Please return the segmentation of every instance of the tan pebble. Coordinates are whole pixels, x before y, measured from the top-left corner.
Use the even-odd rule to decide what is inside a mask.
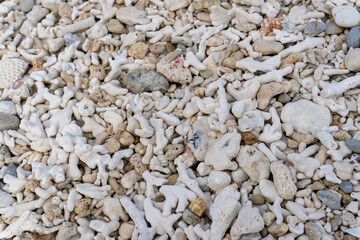
[[[75,206],[75,211],[74,209],[75,213],[76,213],[82,217],[86,214],[89,209],[88,210],[90,203],[91,205],[92,200],[89,198],[83,198],[78,200],[77,199]]]
[[[32,240],[51,240],[52,238],[52,234],[38,235],[40,234],[35,233],[31,233]]]
[[[292,139],[288,138],[287,141],[287,146],[292,149],[297,149],[299,145],[300,144],[296,141]]]
[[[122,23],[116,19],[112,19],[107,23],[105,24],[109,32],[119,34],[125,33],[126,31],[126,29]]]
[[[176,46],[172,43],[167,43],[166,46],[166,50],[168,53],[172,52],[176,50]]]
[[[307,188],[309,188],[313,190],[314,191],[322,190],[325,189],[325,185],[322,183],[317,181],[307,186]]]
[[[269,233],[275,237],[278,237],[284,235],[286,232],[287,234],[288,229],[288,225],[284,223],[278,224],[275,222],[271,224],[267,229],[268,233]]]
[[[107,132],[103,132],[101,133],[97,135],[96,134],[95,145],[102,145],[107,138],[108,138],[109,134]]]
[[[217,47],[223,44],[224,42],[224,40],[218,37],[214,36],[212,37],[211,37],[206,41],[206,45],[210,47]]]
[[[22,203],[24,203],[32,201],[36,199],[36,195],[34,193],[30,192],[29,193],[28,192],[26,196],[23,200]]]
[[[165,154],[165,156],[167,160],[171,160],[171,161],[175,159],[177,157],[183,152],[184,152],[185,148],[185,146],[181,144],[174,144],[176,145],[171,145],[167,150]]]
[[[200,12],[196,14],[197,19],[201,21],[210,22],[211,22],[210,15],[209,13],[204,12]]]
[[[204,200],[201,198],[197,198],[191,202],[189,208],[190,210],[198,216],[201,217],[204,212],[206,208],[206,204]]]
[[[137,143],[135,146],[135,152],[140,154],[143,155],[146,153],[146,147],[142,144],[141,143]]]
[[[170,185],[175,185],[179,176],[178,174],[175,174],[171,175],[167,180],[169,181],[165,184]]]
[[[82,179],[84,183],[94,183],[97,177],[97,173],[95,171],[95,173],[84,175],[83,175]]]
[[[258,39],[252,45],[255,51],[258,52],[262,53],[264,55],[271,55],[276,54],[283,50],[284,48],[284,46],[279,42],[271,41],[267,41],[262,39]]]
[[[292,138],[298,142],[300,143],[303,142],[307,144],[307,145],[311,144],[314,140],[314,137],[312,135],[303,133],[299,133],[293,132],[291,136],[291,138]]]
[[[119,189],[120,189],[121,186],[120,185],[116,180],[115,178],[111,177],[110,176],[108,180],[110,187],[111,185],[112,190],[117,191]]]
[[[71,19],[72,12],[73,10],[71,6],[67,3],[65,2],[61,2],[58,6],[58,12],[59,16],[63,18],[67,18]]]
[[[36,180],[28,180],[25,185],[25,189],[30,192],[34,192],[37,187],[40,186],[40,182]]]
[[[197,1],[193,1],[193,8],[196,10],[205,10],[205,9],[209,11],[211,10],[211,7],[216,5],[220,6],[221,2],[221,0],[199,0]]]
[[[120,140],[120,144],[123,146],[130,146],[133,142],[134,144],[135,139],[132,135],[132,134],[126,131],[127,132],[124,132],[121,136]]]
[[[241,135],[241,140],[242,144],[249,145],[251,145],[257,142],[257,137],[253,134],[250,132],[242,132]]]
[[[158,55],[159,55],[165,52],[166,48],[166,42],[160,42],[150,45],[149,49],[151,53]]]
[[[74,83],[74,76],[69,74],[64,71],[63,70],[60,74],[60,76],[67,84],[68,87],[70,83],[72,85],[75,86]]]
[[[134,231],[135,227],[135,225],[133,224],[131,224],[127,222],[123,223],[122,223],[119,229],[119,234],[121,238],[127,240],[127,239],[131,239],[133,231]]]
[[[43,69],[42,66],[43,64],[41,60],[37,58],[34,58],[32,62],[33,67],[32,71],[38,71]]]
[[[276,82],[272,82],[272,83],[265,84],[261,85],[261,86],[257,94],[258,104],[258,108],[261,110],[265,109],[268,105],[270,102],[271,98],[283,92],[284,90],[284,86],[281,84]]]
[[[275,214],[271,212],[266,212],[268,213],[263,214],[263,218],[266,226],[270,226],[274,220],[276,216],[275,215]]]
[[[146,55],[148,51],[149,48],[148,45],[142,42],[138,42],[138,43],[133,44],[130,48],[128,52],[128,54],[130,57],[134,57],[136,59],[143,59]]]
[[[293,198],[296,193],[297,189],[297,188],[292,178],[290,171],[288,167],[282,163],[278,161],[274,161],[276,162],[272,162],[270,166],[271,172],[273,176],[274,182],[280,196],[286,200],[289,199]]]
[[[117,139],[113,138],[109,138],[111,139],[108,139],[106,146],[108,150],[110,153],[114,153],[119,150],[121,145],[120,146],[120,142]]]
[[[342,130],[338,130],[340,131],[334,132],[331,133],[335,139],[340,141],[344,141],[348,139],[351,139],[352,138],[350,134],[346,131]]]
[[[99,80],[103,80],[106,76],[105,68],[101,65],[93,65],[89,67],[90,71],[90,76],[91,80],[93,78],[97,78]]]
[[[141,175],[147,170],[147,169],[144,164],[143,164],[141,160],[142,160],[142,156],[140,154],[136,153],[131,156],[129,161],[132,166],[134,167],[135,171]]]
[[[52,221],[58,218],[61,214],[62,210],[57,206],[54,206],[51,208],[47,211],[46,211],[45,215],[46,213],[46,218]]]
[[[280,66],[279,69],[286,68],[284,67],[290,66],[294,67],[294,64],[300,60],[302,56],[301,53],[293,53],[291,54],[287,57],[285,59]]]
[[[257,195],[253,195],[251,198],[252,203],[256,205],[261,205],[265,203],[264,197],[261,195],[260,194],[255,194]]]
[[[224,59],[223,64],[226,68],[227,67],[234,69],[236,68],[236,61],[238,60],[233,57],[229,57],[229,58]]]

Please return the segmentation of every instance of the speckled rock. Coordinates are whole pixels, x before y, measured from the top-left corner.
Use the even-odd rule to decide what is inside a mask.
[[[142,156],[140,154],[136,153],[131,156],[129,161],[131,165],[132,165],[137,173],[141,175],[147,170],[146,166],[142,163],[141,158],[142,160]]]
[[[142,42],[138,42],[138,43],[133,44],[128,51],[128,55],[131,57],[134,57],[136,59],[143,59],[146,55],[148,51],[149,48],[148,45]]]
[[[76,235],[77,233],[77,229],[78,225],[76,223],[68,222],[63,222],[56,236],[56,240],[67,240],[71,238],[71,237]]]
[[[340,209],[341,205],[341,201],[339,197],[335,194],[327,190],[321,190],[319,191],[318,192],[318,198],[327,206],[331,209],[333,210],[337,210]]]
[[[278,192],[281,197],[285,199],[290,199],[294,197],[296,193],[297,189],[297,188],[291,176],[290,171],[287,166],[282,163],[278,161],[274,162],[272,162],[270,166],[271,172],[273,176],[275,185]]]
[[[25,12],[30,12],[28,11],[32,10],[33,7],[35,2],[34,0],[20,0],[20,5],[19,3],[20,9],[21,11],[27,13]]]
[[[161,59],[156,65],[156,70],[160,73],[164,75],[170,82],[174,82],[182,84],[187,84],[191,82],[192,80],[192,75],[189,69],[184,67],[184,58],[181,54],[173,60],[169,62],[168,63],[167,57]]]
[[[14,84],[16,80],[20,79],[26,71],[28,67],[28,63],[22,59],[18,58],[10,58],[8,59],[2,59],[0,62],[0,88],[9,88]]]
[[[114,153],[119,150],[121,145],[120,146],[120,142],[117,139],[113,138],[109,138],[111,139],[108,139],[106,146],[109,152],[110,153]]]
[[[19,118],[16,116],[10,114],[0,113],[0,131],[12,129],[14,130],[18,129],[19,125]]]
[[[264,55],[271,55],[276,54],[283,50],[284,48],[283,44],[279,43],[281,42],[271,41],[267,41],[262,39],[258,39],[252,45],[255,51],[258,52],[262,53]]]
[[[83,198],[78,200],[77,199],[75,206],[75,211],[74,209],[75,213],[77,213],[80,217],[81,215],[81,217],[85,215],[89,209],[88,208],[92,201],[90,198]]]
[[[194,1],[192,5],[195,10],[205,10],[205,9],[209,11],[210,11],[212,6],[216,5],[220,5],[221,4],[221,0],[196,0],[198,1]]]
[[[305,234],[308,236],[309,240],[320,240],[322,236],[321,231],[322,233],[320,226],[312,222],[307,222],[305,225]]]
[[[73,9],[69,4],[65,2],[61,2],[58,6],[58,12],[59,16],[63,18],[67,18],[71,19],[71,17]]]
[[[169,84],[167,80],[160,74],[154,71],[150,71],[140,70],[142,71],[137,71],[131,72],[125,75],[122,81],[122,85],[127,88],[129,89],[129,91],[136,94],[146,92],[146,91],[150,92],[157,91],[166,92],[169,87]]]
[[[337,23],[333,22],[329,22],[327,23],[326,24],[325,29],[325,33],[330,35],[331,34],[337,34],[342,33],[344,29],[341,27],[335,24]]]
[[[359,48],[360,46],[360,27],[352,27],[348,34],[347,40],[347,44],[348,48]]]
[[[351,6],[345,5],[338,5],[340,6],[335,6],[332,10],[332,14],[334,18],[335,22],[338,26],[348,28],[356,26],[360,21],[360,14],[356,9],[356,8]]]
[[[185,209],[185,212],[184,210],[182,218],[187,224],[194,225],[195,225],[199,223],[200,222],[200,218],[195,214],[188,209]]]
[[[97,78],[99,80],[104,80],[106,76],[106,73],[104,67],[101,65],[94,65],[90,66],[90,76],[91,80],[93,78]]]
[[[304,30],[304,32],[306,35],[315,36],[323,32],[324,32],[326,27],[324,23],[317,21],[311,21],[309,22],[308,22]]]
[[[354,187],[352,183],[349,181],[342,181],[341,185],[340,183],[340,188],[346,193],[352,193],[354,191]]]
[[[346,146],[352,151],[356,153],[360,153],[360,140],[354,139],[349,139],[345,141]]]
[[[185,148],[186,147],[182,144],[174,144],[170,146],[167,150],[165,154],[166,159],[171,161],[175,159],[177,157],[182,153],[184,152]]]
[[[150,52],[154,54],[159,55],[165,52],[166,48],[166,43],[164,42],[160,42],[150,45],[149,50]]]

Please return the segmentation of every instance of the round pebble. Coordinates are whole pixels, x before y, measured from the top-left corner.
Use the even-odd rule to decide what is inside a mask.
[[[285,223],[278,224],[275,222],[271,224],[267,229],[268,233],[274,236],[274,237],[278,237],[284,235],[288,230],[288,225]]]
[[[14,115],[2,113],[0,113],[0,131],[13,129],[14,130],[18,129],[19,125],[19,121],[20,122],[18,117]]]
[[[340,188],[346,193],[352,193],[354,191],[354,187],[352,183],[349,181],[342,181],[341,185],[340,183]]]
[[[354,7],[346,5],[339,5],[341,6],[337,6],[332,9],[332,14],[334,18],[335,22],[338,26],[348,28],[356,26],[360,21],[360,15],[358,11]]]
[[[329,35],[334,34],[338,34],[343,32],[343,28],[335,24],[337,23],[334,22],[330,22],[326,23],[325,29],[325,33]]]
[[[255,205],[260,205],[264,204],[265,201],[262,195],[258,194],[254,195],[253,195],[251,199],[252,203]]]
[[[182,219],[188,224],[193,225],[195,225],[199,223],[200,222],[200,218],[195,214],[189,210],[187,208],[183,213]]]
[[[360,46],[360,27],[352,27],[348,34],[347,40],[347,44],[348,48],[359,48]]]
[[[336,217],[330,220],[330,222],[332,231],[337,231],[342,222],[341,218],[340,217]]]
[[[24,12],[28,12],[33,8],[35,1],[33,0],[20,0],[20,10]]]
[[[305,233],[309,239],[310,240],[320,240],[322,236],[321,231],[322,230],[319,226],[312,222],[307,222],[305,225]]]
[[[329,191],[325,190],[322,190],[318,191],[319,196],[318,197],[323,203],[331,209],[334,210],[339,210],[341,206],[341,201],[339,197],[335,194]]]
[[[148,51],[149,48],[148,45],[142,42],[138,42],[138,43],[133,44],[130,48],[128,52],[128,54],[130,57],[134,57],[136,59],[143,59],[146,55]]]
[[[345,141],[346,146],[352,151],[356,153],[360,153],[360,140],[354,139],[349,139]]]
[[[106,146],[108,150],[110,153],[114,153],[119,150],[121,145],[120,146],[120,142],[116,139],[114,138],[110,138],[109,140],[108,138],[107,144]]]
[[[304,30],[304,32],[306,35],[315,36],[325,31],[325,27],[326,28],[324,23],[317,21],[311,21],[309,22],[308,22]]]

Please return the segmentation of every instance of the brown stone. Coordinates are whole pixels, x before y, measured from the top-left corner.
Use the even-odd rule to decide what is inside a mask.
[[[143,59],[146,55],[148,51],[149,48],[148,45],[142,42],[138,42],[138,43],[133,44],[130,48],[128,52],[128,54],[130,57],[134,57],[136,59]]]
[[[142,156],[140,154],[136,153],[131,156],[129,161],[132,166],[134,167],[135,171],[141,175],[147,170],[147,169],[144,164],[143,164],[141,160],[142,158]]]
[[[261,205],[265,203],[264,197],[262,195],[258,194],[254,195],[251,197],[252,204],[253,203],[255,205]]]
[[[51,240],[52,238],[52,234],[40,235],[36,233],[31,233],[31,236],[33,240]]]
[[[178,174],[175,174],[171,175],[167,180],[169,181],[165,184],[170,185],[175,185],[179,176]]]
[[[275,222],[273,222],[267,229],[268,233],[275,237],[278,237],[284,235],[288,230],[288,225],[284,223],[278,224]]]
[[[340,131],[334,132],[331,133],[335,139],[340,141],[344,141],[348,139],[351,139],[352,138],[350,134],[346,131],[342,130],[338,130]]]
[[[242,132],[241,135],[241,144],[250,145],[251,145],[257,142],[257,139],[255,135],[250,132]]]

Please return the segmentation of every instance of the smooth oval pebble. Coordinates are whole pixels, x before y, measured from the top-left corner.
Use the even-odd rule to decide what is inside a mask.
[[[332,9],[332,14],[334,18],[335,22],[338,26],[348,28],[356,26],[360,21],[360,15],[358,11],[354,7],[345,5],[340,5],[342,6],[337,6]]]
[[[348,70],[356,72],[360,71],[360,48],[351,48],[348,52],[346,56],[345,57],[345,66],[346,66]]]
[[[325,190],[321,190],[319,191],[318,192],[319,196],[318,197],[323,203],[331,209],[334,210],[339,210],[341,206],[340,199],[337,195],[329,191]]]
[[[352,193],[354,191],[354,187],[352,183],[349,181],[342,181],[341,185],[340,183],[340,188],[346,193]]]
[[[356,153],[360,153],[360,140],[354,139],[349,139],[345,141],[346,146],[352,151]]]
[[[349,31],[347,39],[347,44],[348,48],[356,48],[360,47],[360,27],[354,27]]]
[[[305,232],[307,236],[310,240],[320,240],[322,236],[321,229],[322,228],[312,222],[307,222],[305,225]]]
[[[186,209],[183,213],[182,219],[188,224],[193,225],[195,225],[199,223],[200,222],[200,218],[195,214],[188,209]]]
[[[134,71],[129,73],[125,75],[122,81],[121,81],[124,87],[126,87],[129,91],[133,93],[138,94],[145,92],[160,91],[164,93],[169,88],[169,84],[165,77],[164,77],[160,74],[154,71],[150,71],[142,70],[140,71]]]
[[[341,27],[335,24],[337,23],[334,22],[328,22],[327,24],[326,22],[325,33],[329,35],[332,34],[338,34],[342,32],[343,32],[344,29]]]
[[[308,22],[304,30],[304,32],[306,35],[315,36],[325,31],[325,24],[321,22],[317,21],[312,21]]]
[[[19,121],[20,122],[18,117],[10,114],[0,113],[0,131],[6,130],[10,130],[10,129],[14,130],[18,129],[19,125]]]
[[[17,165],[13,163],[11,163],[7,168],[7,173],[16,177],[17,175],[16,168],[17,170],[18,165]]]

